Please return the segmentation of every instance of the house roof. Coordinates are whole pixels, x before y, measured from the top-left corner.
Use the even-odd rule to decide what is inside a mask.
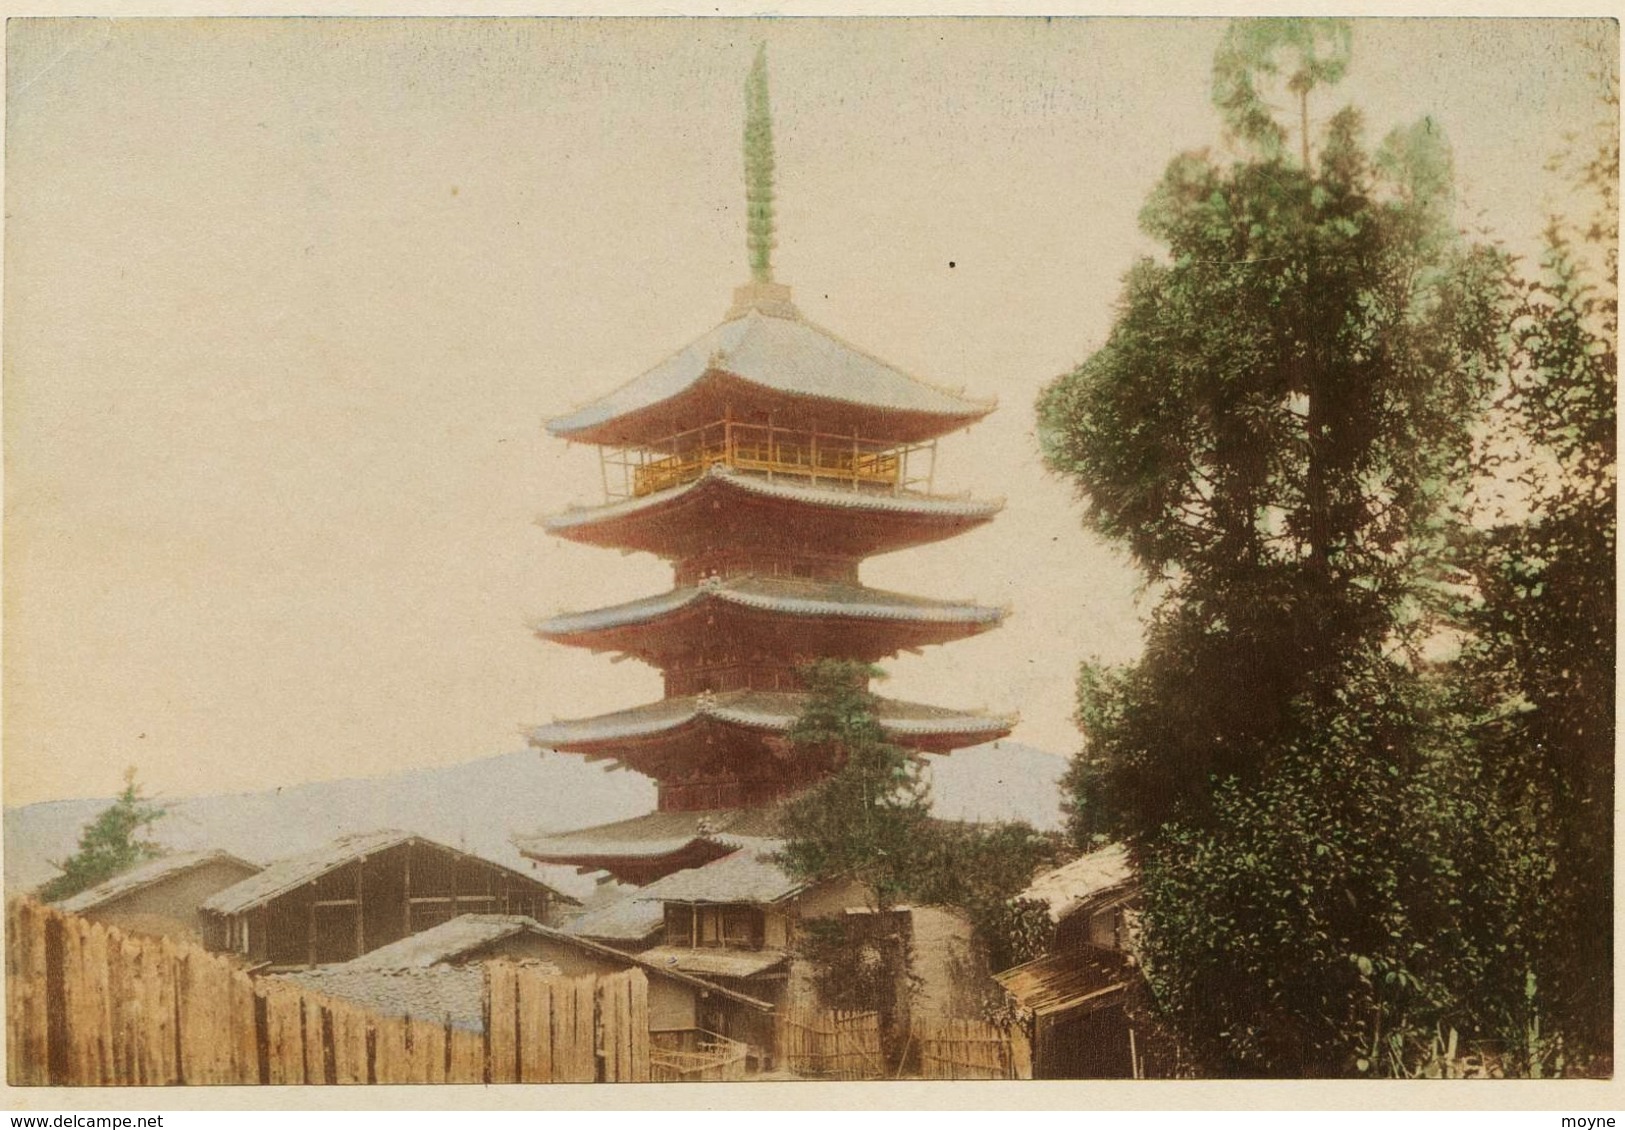
[[[773,732],[786,732],[800,713],[807,697],[804,693],[746,690],[665,699],[627,710],[585,719],[561,721],[535,728],[528,737],[538,748],[562,748],[661,735],[701,720]],[[884,730],[897,740],[967,736],[995,736],[1009,732],[1014,719],[876,697],[876,714]]]
[[[711,330],[639,377],[578,410],[548,422],[548,429],[553,435],[590,442],[607,442],[606,425],[682,396],[710,376],[724,374],[768,392],[829,401],[866,408],[944,418],[943,430],[984,417],[994,406],[992,402],[975,401],[918,380],[798,316],[778,316],[751,309]]]
[[[103,882],[56,903],[59,909],[70,912],[82,913],[170,878],[202,866],[217,863],[236,864],[246,875],[261,870],[258,866],[222,850],[210,850],[164,855],[125,871]]]
[[[676,872],[642,888],[631,897],[640,901],[721,904],[771,904],[797,894],[808,886],[807,881],[793,877],[771,858],[783,845],[779,840],[754,840],[738,851],[700,866]]]
[[[341,837],[315,850],[276,861],[257,874],[217,893],[203,903],[203,909],[219,914],[235,914],[259,905],[354,861],[408,842],[414,842],[469,859],[474,859],[487,866],[505,871],[535,886],[544,888],[563,901],[575,903],[574,899],[505,864],[447,846],[406,831],[386,829]]]
[[[543,527],[552,533],[566,533],[573,529],[619,519],[646,509],[655,509],[712,483],[721,482],[750,494],[827,508],[955,519],[986,520],[1003,507],[1003,500],[959,498],[913,494],[858,491],[830,486],[813,486],[769,479],[718,463],[690,482],[661,491],[602,506],[578,507],[542,519]]]
[[[537,923],[527,916],[471,913],[462,915],[359,956],[345,964],[350,968],[425,968],[449,962],[505,938],[524,933]]]
[[[1093,946],[1080,946],[1063,952],[1053,953],[993,975],[1022,1007],[1040,1016],[1085,1007],[1092,1009],[1109,1003],[1133,982],[1134,966],[1126,954]]]
[[[735,844],[739,836],[757,837],[772,834],[778,813],[773,808],[690,811],[658,811],[620,821],[569,831],[515,837],[515,845],[526,854],[541,858],[639,858],[656,859],[677,852],[699,841],[713,841],[724,846]]]
[[[387,969],[336,965],[278,975],[274,979],[292,983],[315,992],[352,1002],[372,1012],[387,1016],[403,1016],[440,1022],[449,1021],[453,1026],[474,1031],[483,1031],[484,972],[479,968],[439,965],[428,968]]]
[[[1058,922],[1105,893],[1127,885],[1134,879],[1135,873],[1126,845],[1115,844],[1082,856],[1062,866],[1038,876],[1018,898],[1046,902],[1052,922]]]
[[[734,950],[664,945],[645,950],[640,956],[647,962],[702,976],[715,976],[745,978],[772,971],[788,961],[788,954],[778,950]]]
[[[649,961],[645,955],[625,953],[584,937],[574,936],[521,915],[466,914],[340,965],[325,968],[379,972],[401,971],[420,972],[442,968],[496,941],[522,934],[532,934],[573,949],[596,955],[622,966],[637,966],[652,975],[680,982],[701,993],[715,993],[758,1009],[771,1011],[772,1004],[696,977],[683,967]]]
[[[563,924],[560,929],[571,936],[610,941],[636,943],[645,941],[661,931],[664,924],[664,910],[662,904],[645,902],[629,894],[609,903],[591,909]]]
[[[995,625],[1006,615],[1001,609],[960,602],[940,601],[837,582],[748,576],[709,582],[610,607],[553,617],[535,625],[534,630],[541,636],[565,636],[651,622],[704,600],[784,615],[950,624]]]

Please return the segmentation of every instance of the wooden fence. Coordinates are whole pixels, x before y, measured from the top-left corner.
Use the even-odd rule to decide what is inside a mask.
[[[7,1072],[11,1085],[90,1085],[432,1083],[645,1081],[650,1078],[647,979],[639,968],[603,977],[549,978],[528,967],[496,962],[486,968],[483,1029],[377,1013],[273,979],[254,980],[222,956],[165,939],[134,936],[20,899],[6,907]]]
[[[912,1020],[911,1035],[918,1048],[921,1077],[927,1079],[1030,1079],[1032,1075],[1030,1043],[1018,1026],[1004,1028],[977,1020],[919,1017]]]
[[[779,1061],[784,1068],[797,1074],[813,1078],[845,1080],[884,1078],[885,1068],[881,1046],[878,1013],[786,1008],[779,1013],[777,1025]]]

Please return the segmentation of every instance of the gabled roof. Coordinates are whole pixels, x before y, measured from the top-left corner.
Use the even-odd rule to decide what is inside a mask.
[[[698,867],[676,872],[642,888],[632,897],[641,901],[714,904],[773,904],[805,890],[809,883],[791,875],[771,858],[784,844],[777,840],[756,840],[736,852]]]
[[[1114,1002],[1118,995],[1126,991],[1136,975],[1133,962],[1123,953],[1092,946],[1081,946],[1074,949],[1051,954],[993,975],[1023,1008],[1039,1016],[1086,1007],[1091,1010]]]
[[[1126,845],[1114,844],[1082,856],[1062,866],[1038,876],[1018,898],[1041,901],[1048,904],[1051,921],[1058,922],[1088,903],[1107,893],[1125,887],[1133,881],[1135,873]]]
[[[525,932],[538,923],[529,917],[517,915],[468,913],[361,955],[344,964],[349,968],[369,968],[392,969],[425,968],[449,962],[501,940]]]
[[[413,842],[479,862],[483,865],[505,871],[535,886],[545,888],[561,901],[576,903],[574,899],[505,864],[447,846],[406,831],[387,829],[341,837],[318,849],[274,862],[258,874],[217,893],[203,904],[203,909],[219,914],[235,914],[259,905],[354,861],[409,842]]]
[[[739,844],[738,836],[759,837],[773,834],[777,812],[770,808],[691,811],[658,811],[620,821],[570,831],[515,837],[514,844],[527,855],[542,859],[612,858],[658,859],[702,842],[717,843],[721,852]]]
[[[589,442],[612,442],[606,426],[682,396],[710,376],[726,375],[765,391],[879,410],[944,418],[940,432],[980,418],[993,409],[993,403],[974,401],[922,382],[797,316],[772,315],[753,309],[720,325],[632,381],[580,409],[548,422],[548,431],[557,436]]]
[[[529,917],[514,915],[467,914],[331,968],[358,972],[423,971],[441,968],[496,941],[522,934],[531,934],[623,966],[635,966],[652,975],[676,981],[702,993],[715,993],[758,1009],[772,1011],[770,1003],[706,981],[671,963],[650,961],[645,955],[629,954],[542,924]]]
[[[211,850],[164,855],[132,868],[101,883],[58,902],[56,907],[67,912],[82,913],[170,878],[203,866],[218,863],[235,864],[247,875],[260,870],[259,866],[222,850]]]
[[[744,576],[708,582],[611,607],[553,617],[534,626],[536,633],[545,637],[568,636],[651,622],[700,602],[709,601],[790,616],[984,626],[995,626],[1004,616],[1003,610],[962,602],[939,601],[840,582],[771,577]]]
[[[801,711],[807,696],[796,692],[733,691],[672,698],[623,711],[584,719],[561,721],[535,728],[529,735],[530,743],[540,748],[569,749],[592,744],[660,736],[701,720],[777,733],[787,732]],[[896,740],[906,743],[970,736],[984,740],[1010,732],[1014,719],[880,698],[876,698],[876,713],[883,729]]]
[[[484,973],[480,968],[440,965],[428,968],[385,969],[336,965],[278,975],[273,979],[287,981],[324,995],[349,1001],[371,1012],[394,1017],[404,1016],[437,1022],[449,1022],[455,1027],[477,1032],[484,1029]]]

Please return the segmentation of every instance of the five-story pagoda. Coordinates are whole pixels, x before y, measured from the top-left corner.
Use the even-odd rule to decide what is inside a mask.
[[[674,563],[674,589],[623,605],[556,617],[535,626],[542,639],[643,659],[664,672],[663,700],[613,714],[540,726],[529,737],[536,747],[614,759],[658,782],[658,811],[631,821],[519,841],[524,852],[537,860],[606,869],[622,880],[641,883],[727,853],[726,837],[770,834],[774,802],[811,784],[832,767],[800,760],[782,736],[802,708],[798,666],[821,656],[874,661],[988,630],[1003,619],[999,609],[878,591],[861,585],[858,566],[865,557],[941,540],[991,519],[1000,504],[932,494],[936,438],[980,419],[993,408],[920,382],[804,320],[773,273],[772,151],[764,58],[760,52],[747,83],[746,170],[751,283],[739,288],[721,325],[631,383],[547,426],[552,435],[599,447],[606,503],[546,519],[548,531],[580,543],[655,554]],[[1007,735],[1010,719],[882,699],[879,719],[896,742],[921,751],[944,752]]]

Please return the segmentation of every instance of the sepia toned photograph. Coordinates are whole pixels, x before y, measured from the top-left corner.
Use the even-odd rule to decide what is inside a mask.
[[[1076,17],[228,17],[8,19],[5,49],[3,797],[7,1083],[19,1108],[33,1089],[480,1084],[725,1083],[1122,1080],[1612,1080],[1619,24],[1604,18]]]

